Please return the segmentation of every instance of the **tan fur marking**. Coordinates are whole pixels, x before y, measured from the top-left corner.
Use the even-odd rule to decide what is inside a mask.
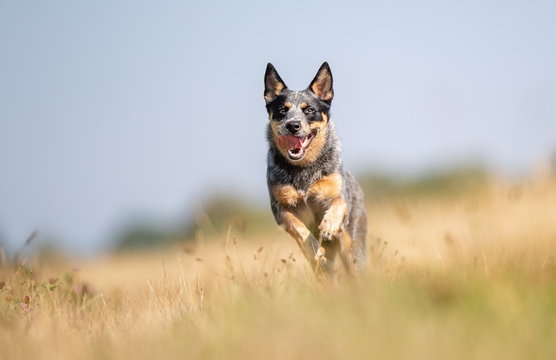
[[[298,166],[305,166],[315,161],[318,157],[324,145],[326,138],[328,118],[324,112],[322,113],[323,121],[313,121],[310,126],[311,131],[317,130],[317,134],[308,148],[304,157],[300,160],[292,160],[288,158],[287,150],[279,146],[279,140],[280,136],[278,132],[280,125],[280,121],[273,121],[272,114],[270,115],[271,125],[273,132],[273,138],[276,146],[285,158],[291,163]]]
[[[296,217],[289,211],[280,211],[280,218],[281,222],[285,229],[288,234],[294,238],[302,250],[305,242],[311,235],[310,231],[307,228],[303,223],[303,222]]]
[[[329,208],[325,213],[321,222],[319,226],[320,237],[335,236],[339,232],[344,219],[347,213],[347,205],[344,199],[340,198],[335,198],[332,202]]]
[[[289,102],[285,102],[284,106],[287,108],[290,108],[291,107],[291,103]]]
[[[304,102],[304,104],[303,102],[300,106],[302,110],[303,109],[307,108],[308,104]]]
[[[271,125],[273,133],[273,139],[277,148],[285,158],[288,158],[287,151],[287,150],[279,146],[279,140],[280,136],[278,133],[278,131],[280,127],[280,122],[278,121],[271,121]]]
[[[342,184],[343,184],[341,175],[337,173],[325,176],[310,186],[307,193],[308,197],[311,197],[317,200],[330,200],[338,198],[340,196],[342,189]]]
[[[272,192],[274,197],[281,206],[288,207],[295,207],[299,201],[303,199],[299,193],[293,186],[289,185],[285,185],[281,184],[282,185],[277,185],[272,188]]]
[[[306,152],[306,155],[300,160],[291,163],[297,165],[304,166],[313,162],[317,159],[324,145],[326,138],[326,132],[327,127],[328,119],[325,113],[322,113],[323,121],[316,121],[312,122],[310,126],[311,130],[317,130],[317,134],[310,145]]]
[[[351,248],[352,240],[351,235],[346,231],[344,231],[340,233],[338,237],[339,237],[341,244],[341,251],[347,254],[351,254]]]
[[[343,231],[338,234],[337,238],[339,239],[341,246],[340,253],[341,251],[341,258],[345,268],[349,273],[353,275],[357,274],[354,260],[352,254],[351,250],[352,246],[352,240],[351,236],[347,231]]]
[[[311,89],[317,96],[323,100],[332,100],[333,96],[333,92],[331,89],[332,87],[330,81],[332,79],[324,74],[320,74],[317,80],[312,84]],[[330,89],[330,92],[325,90]]]
[[[310,262],[314,260],[315,250],[319,248],[320,244],[319,242],[308,229],[304,223],[293,214],[285,209],[280,212],[280,221],[288,234],[293,237],[302,252]],[[326,260],[323,256],[323,259],[319,259],[319,261]]]
[[[284,85],[280,82],[279,82],[276,84],[275,95],[279,95],[282,91],[284,89]]]

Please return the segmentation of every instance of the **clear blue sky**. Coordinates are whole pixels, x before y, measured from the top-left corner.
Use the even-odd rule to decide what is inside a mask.
[[[334,1],[254,2],[32,1],[0,0],[0,235],[12,250],[36,228],[45,236],[54,236],[71,249],[87,251],[106,244],[117,225],[131,216],[145,214],[170,221],[185,217],[193,204],[214,189],[223,186],[266,203],[264,127],[267,121],[262,94],[263,74],[267,62],[272,61],[290,88],[305,88],[324,59],[330,63],[336,83],[332,115],[344,145],[345,167],[357,170],[372,168],[411,172],[467,160],[478,160],[504,172],[525,172],[556,149],[556,1],[394,1],[344,2]]]

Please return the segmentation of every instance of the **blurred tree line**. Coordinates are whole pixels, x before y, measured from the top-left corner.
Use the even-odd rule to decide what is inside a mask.
[[[441,197],[457,196],[485,185],[489,177],[489,174],[484,167],[477,165],[461,167],[430,171],[421,175],[410,176],[390,175],[382,173],[370,172],[357,176],[357,178],[365,194],[365,198],[366,202],[375,201],[386,201],[397,198]]]
[[[215,195],[206,200],[197,210],[193,217],[176,226],[162,226],[143,221],[129,224],[118,234],[115,246],[117,250],[137,248],[155,247],[181,243],[186,251],[193,251],[198,238],[210,239],[226,233],[231,229],[234,234],[250,235],[265,232],[272,226],[276,226],[267,201],[264,205],[248,203],[235,196],[225,195]],[[423,175],[415,176],[403,176],[372,172],[363,173],[356,176],[364,191],[366,202],[389,201],[394,199],[439,196],[456,196],[484,185],[488,178],[488,174],[482,166],[465,166],[446,170],[429,172]]]
[[[116,245],[117,250],[136,248],[143,248],[163,246],[177,243],[181,243],[186,251],[193,251],[196,241],[200,238],[210,239],[225,233],[231,228],[235,234],[259,233],[273,224],[274,220],[269,212],[264,211],[261,206],[246,202],[235,196],[217,194],[207,199],[194,213],[192,217],[175,226],[161,226],[148,221],[136,221],[123,228],[117,236]]]

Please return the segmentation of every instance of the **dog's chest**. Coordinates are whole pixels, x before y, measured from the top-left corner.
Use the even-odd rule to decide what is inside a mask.
[[[317,228],[322,219],[327,208],[329,207],[331,200],[328,200],[317,198],[314,193],[309,193],[309,191],[304,191],[297,191],[297,201],[294,206],[290,208],[297,218],[303,222],[311,232],[315,233],[317,232]]]
[[[294,213],[310,230],[314,230],[321,221],[325,211],[329,208],[331,202],[335,199],[341,196],[343,185],[342,177],[337,172],[323,177],[311,184],[306,190],[297,188],[294,185],[284,184],[275,185],[272,190],[272,194],[281,207],[283,207]]]

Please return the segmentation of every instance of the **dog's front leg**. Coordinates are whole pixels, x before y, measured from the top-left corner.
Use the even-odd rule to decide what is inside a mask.
[[[332,201],[329,207],[325,212],[321,222],[318,228],[320,237],[322,240],[329,241],[333,239],[337,235],[341,228],[345,217],[347,213],[347,206],[346,201],[342,198],[338,197]]]
[[[316,239],[303,222],[288,210],[282,209],[280,212],[280,217],[281,223],[284,227],[287,233],[295,239],[300,249],[312,264],[315,260],[319,260],[319,262],[325,262],[324,252],[320,245],[319,241]]]

